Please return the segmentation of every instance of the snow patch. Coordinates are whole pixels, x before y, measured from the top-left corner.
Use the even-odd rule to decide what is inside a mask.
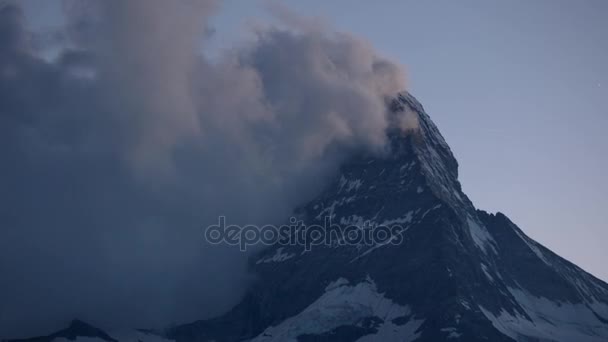
[[[538,247],[535,242],[528,238],[520,232],[518,228],[514,226],[512,226],[513,231],[517,234],[520,239],[529,247],[531,251],[539,257],[543,262],[549,266],[551,266],[551,264]]]
[[[356,199],[356,196],[351,196],[349,197],[343,197],[339,200],[334,200],[330,206],[326,207],[321,211],[319,213],[316,217],[316,219],[321,219],[325,216],[332,218],[336,217],[335,216],[334,212],[336,207],[339,207],[345,204],[352,202]]]
[[[591,310],[584,304],[574,304],[566,302],[555,302],[543,297],[536,297],[519,289],[509,288],[510,292],[531,320],[527,318],[521,313],[512,314],[503,309],[499,313],[495,314],[480,306],[481,310],[484,314],[501,333],[516,340],[522,340],[526,338],[533,338],[559,342],[568,342],[572,341],[583,342],[605,342],[608,335],[608,326],[597,319]]]
[[[442,207],[442,204],[438,204],[424,212],[420,219],[421,222],[427,215],[428,214],[433,211]]]
[[[361,216],[356,215],[352,215],[348,217],[344,217],[340,218],[340,224],[344,226],[356,226],[361,227],[365,224],[366,220]],[[369,220],[366,221],[369,222],[370,227],[372,223],[370,220]]]
[[[486,227],[481,225],[474,220],[467,216],[467,225],[469,229],[472,238],[476,245],[487,255],[487,248],[488,246],[493,250],[495,254],[498,254],[496,248],[494,247],[496,243],[489,233]]]
[[[397,240],[397,236],[394,235],[385,241],[381,243],[379,243],[373,246],[367,250],[350,261],[350,263],[351,263],[359,259],[364,257],[369,254],[375,250],[379,248],[393,243],[393,241]],[[402,234],[410,228],[408,227],[398,234]]]
[[[470,305],[467,300],[461,299],[460,302],[460,304],[468,310],[472,309],[471,308]]]
[[[447,328],[442,328],[441,331],[444,332],[448,333],[448,334],[447,338],[450,339],[456,338],[460,338],[462,335],[463,334],[459,333],[457,329],[453,327],[449,327]]]
[[[283,253],[283,247],[281,247],[276,250],[274,255],[270,257],[263,259],[258,260],[255,264],[265,263],[278,262],[282,262],[287,260],[290,259],[296,255],[292,253],[291,254],[287,253]]]
[[[490,282],[494,282],[494,278],[489,274],[489,271],[486,265],[482,263],[481,266],[481,268],[485,275],[488,279]]]
[[[402,176],[403,176],[409,172],[416,163],[415,161],[410,161],[412,162],[408,162],[400,167],[399,171],[401,175]]]
[[[416,332],[425,320],[410,320],[405,325],[399,326],[390,321],[384,323],[378,327],[378,331],[374,334],[367,335],[360,338],[355,342],[374,342],[378,341],[389,342],[414,342],[421,334]]]
[[[348,193],[354,190],[358,190],[361,185],[363,184],[362,180],[358,179],[353,180],[349,180],[343,175],[341,175],[338,186],[338,193],[341,193],[343,190]]]
[[[394,219],[386,220],[379,224],[382,226],[389,227],[396,224],[411,223],[414,215],[414,210],[407,212],[403,217]]]
[[[150,333],[146,333],[141,331],[135,330],[130,330],[128,331],[124,331],[114,332],[109,335],[120,342],[174,342],[174,340],[168,339],[158,335]],[[77,341],[80,342],[85,342],[83,341]]]
[[[401,327],[389,322],[397,318],[412,314],[409,307],[400,305],[385,297],[384,294],[378,293],[376,285],[371,278],[352,286],[345,278],[340,278],[326,286],[324,294],[297,315],[287,319],[275,326],[267,328],[263,333],[254,338],[252,342],[266,342],[275,341],[279,342],[296,341],[298,336],[305,334],[322,334],[344,325],[355,325],[363,319],[370,317],[378,317],[384,321],[377,333],[389,334],[396,329],[405,332],[417,330],[422,321],[410,321]]]
[[[358,190],[359,188],[363,183],[360,179],[355,179],[357,180],[349,181],[346,188],[347,193],[353,190]]]

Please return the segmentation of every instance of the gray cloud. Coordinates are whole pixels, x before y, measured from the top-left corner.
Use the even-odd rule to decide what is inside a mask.
[[[57,60],[50,62],[36,55],[31,33],[25,31],[20,8],[10,5],[0,9],[0,188],[0,290],[0,336],[17,336],[48,332],[76,316],[105,327],[136,326],[148,327],[199,319],[225,311],[237,301],[251,279],[245,269],[246,256],[234,249],[205,245],[202,231],[222,214],[234,223],[280,223],[295,206],[314,195],[343,159],[355,150],[383,151],[386,125],[385,98],[404,88],[403,73],[397,65],[376,55],[371,45],[355,37],[313,25],[280,8],[281,25],[256,30],[254,39],[234,47],[215,61],[202,57],[207,20],[217,8],[215,1],[136,1],[90,1],[66,7],[69,19],[63,36],[69,39]]]

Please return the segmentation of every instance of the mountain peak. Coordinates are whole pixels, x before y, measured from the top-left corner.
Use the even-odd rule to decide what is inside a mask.
[[[381,156],[365,154],[356,156],[344,164],[333,182],[316,198],[301,208],[300,216],[307,225],[322,225],[328,218],[337,225],[359,227],[400,225],[401,243],[361,243],[345,245],[335,241],[308,250],[299,245],[277,245],[261,252],[252,259],[252,269],[260,278],[241,303],[223,316],[174,328],[167,335],[180,341],[201,339],[269,341],[300,340],[367,341],[531,341],[605,341],[608,337],[608,286],[548,250],[528,237],[503,214],[492,215],[477,210],[461,189],[458,179],[458,164],[444,138],[418,101],[408,93],[401,93],[390,102],[393,123],[388,130],[390,153]]]
[[[397,120],[406,120],[409,124],[407,129],[390,129],[388,134],[392,150],[396,151],[409,150],[403,145],[411,145],[411,149],[417,157],[421,164],[421,170],[425,177],[430,188],[437,196],[462,212],[473,211],[473,205],[462,191],[458,178],[458,163],[446,141],[435,124],[424,110],[423,106],[409,92],[401,92],[391,102],[390,108]],[[404,136],[410,136],[410,139],[405,139]]]

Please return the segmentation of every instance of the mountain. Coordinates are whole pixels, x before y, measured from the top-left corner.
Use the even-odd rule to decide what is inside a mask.
[[[71,341],[86,342],[174,342],[165,338],[159,334],[148,330],[136,329],[116,331],[108,333],[87,323],[80,320],[73,320],[68,327],[64,329],[49,335],[22,339],[4,340],[2,341],[21,342],[67,342]]]
[[[340,226],[370,226],[401,227],[382,242],[345,243],[339,239],[307,248],[303,245],[277,245],[266,249],[251,259],[251,267],[258,279],[238,305],[220,317],[177,326],[162,332],[163,338],[178,341],[421,341],[608,341],[608,285],[555,254],[530,238],[502,213],[492,214],[477,209],[462,191],[458,178],[458,164],[445,140],[417,100],[409,94],[403,92],[390,103],[394,123],[387,132],[390,150],[382,155],[359,154],[343,165],[333,182],[315,199],[297,210],[298,217],[307,225],[325,225],[327,217]],[[400,123],[406,120],[409,124],[405,130]],[[149,333],[144,337],[161,338]]]
[[[78,338],[94,338],[101,341],[110,342],[118,342],[117,340],[109,336],[107,333],[84,322],[79,320],[73,320],[67,328],[47,336],[38,337],[20,340],[12,340],[16,341],[48,342],[66,340],[74,340]]]

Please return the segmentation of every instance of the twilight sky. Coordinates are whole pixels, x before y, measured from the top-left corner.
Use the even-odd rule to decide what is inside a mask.
[[[380,54],[387,56],[406,70],[408,88],[420,101],[437,124],[460,162],[460,179],[466,192],[478,208],[505,213],[531,237],[600,278],[608,281],[606,211],[608,207],[608,185],[604,179],[608,163],[608,104],[608,34],[608,2],[602,0],[566,1],[549,0],[475,1],[348,1],[347,0],[282,1],[299,14],[318,16],[337,29],[367,39]],[[213,57],[249,35],[245,33],[268,19],[261,2],[229,0],[223,3],[218,14],[209,19],[214,30],[205,52]],[[29,27],[35,31],[49,30],[63,24],[61,0],[22,0]],[[266,44],[253,49],[250,63],[263,74],[280,82],[285,81],[262,62],[272,55],[274,44],[293,44],[293,59],[298,57],[297,49],[308,51],[290,36],[276,34]],[[146,213],[156,206],[169,209],[161,215],[182,217],[189,208],[180,202],[181,198],[205,199],[206,192],[199,193],[184,187],[174,191],[175,198],[146,202],[136,209]],[[198,134],[189,131],[187,122],[165,122],[162,116],[151,125],[134,127],[148,133],[140,139],[155,139],[156,128],[169,126],[175,129],[166,139],[170,140]],[[135,189],[125,188],[125,203],[141,195],[140,183],[129,184],[120,170],[115,170],[118,176],[107,179],[107,190],[126,182]],[[120,264],[121,247],[129,256],[131,245],[112,247],[120,251],[115,261],[127,275],[140,263],[147,265],[151,257],[143,252],[130,264]],[[157,244],[169,253],[172,242],[179,245],[184,237],[171,235],[171,243],[164,244],[166,231],[161,228],[145,243],[157,250]],[[143,111],[156,108],[154,103],[148,103],[149,95],[173,89],[143,89],[142,98],[129,104]],[[144,59],[152,71],[162,63],[143,46],[135,57]],[[370,50],[354,39],[345,43],[356,54],[369,58]],[[152,259],[172,267],[190,259],[189,254],[175,256],[176,260],[164,261],[161,256],[154,254]],[[278,154],[281,167],[295,162],[285,157],[303,146],[295,144]],[[187,57],[167,51],[163,57],[176,59],[175,70],[191,62]],[[129,38],[117,34],[108,40],[128,50]],[[278,176],[302,177],[304,169],[293,170],[286,167]],[[321,121],[310,123],[302,136],[304,143],[319,125]],[[201,165],[187,164],[186,175],[194,179]],[[374,144],[374,137],[360,131],[361,144]],[[224,81],[248,80],[238,69],[227,68],[238,75]],[[144,274],[140,281],[147,283],[164,274]],[[130,28],[130,17],[119,17],[115,23]],[[178,90],[169,100],[182,105],[182,94]],[[149,297],[154,298],[167,288],[150,289]],[[135,146],[127,157],[141,156],[140,146]],[[191,41],[172,42],[178,48],[188,48]],[[140,220],[135,214],[118,212],[127,219]],[[72,100],[67,108],[81,108],[82,103]],[[361,101],[373,108],[374,103],[362,95]],[[164,161],[136,159],[134,164]],[[219,104],[211,110],[232,112]],[[88,219],[85,210],[83,216],[73,218],[74,222]],[[197,216],[183,219],[199,223],[202,219]],[[129,69],[109,69],[119,75]],[[103,203],[84,208],[96,211]],[[285,121],[295,127],[302,127],[300,122]],[[226,276],[217,278],[211,286],[221,283]],[[362,131],[356,119],[352,129]],[[176,293],[189,291],[176,285]],[[249,95],[250,89],[233,89]],[[73,273],[71,268],[65,267],[66,276]],[[311,90],[302,87],[295,95]],[[39,182],[53,189],[54,183]],[[160,15],[153,11],[141,17]],[[179,23],[185,31],[192,27]],[[109,78],[108,84],[122,80]],[[115,90],[103,88],[105,95]],[[67,159],[79,166],[80,160]],[[249,109],[251,103],[238,103]],[[379,124],[371,118],[369,125]],[[164,74],[153,75],[164,80]],[[270,192],[269,197],[282,197]],[[268,115],[260,108],[260,116]],[[158,189],[146,189],[154,194]]]

